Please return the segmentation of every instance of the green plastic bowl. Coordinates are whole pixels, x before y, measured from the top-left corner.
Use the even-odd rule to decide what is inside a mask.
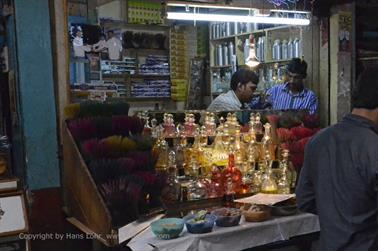
[[[151,223],[151,227],[152,231],[155,235],[157,237],[161,239],[167,240],[179,237],[179,236],[183,229],[184,225],[184,220],[179,218],[163,218],[165,219],[160,219]]]

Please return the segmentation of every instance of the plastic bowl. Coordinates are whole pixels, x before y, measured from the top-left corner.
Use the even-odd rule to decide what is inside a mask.
[[[163,218],[165,219],[160,219],[151,223],[151,227],[152,231],[158,238],[166,240],[176,238],[179,236],[183,229],[184,225],[184,220],[179,218]]]
[[[200,222],[195,222],[194,220],[195,214],[189,214],[183,218],[185,222],[186,227],[189,233],[198,234],[211,232],[213,228],[215,222],[217,218],[216,216],[212,214],[208,214],[206,215],[204,220]]]
[[[217,217],[216,221],[216,225],[222,227],[230,227],[238,225],[240,221],[241,217],[241,210],[234,208],[220,208],[213,211],[211,213]]]

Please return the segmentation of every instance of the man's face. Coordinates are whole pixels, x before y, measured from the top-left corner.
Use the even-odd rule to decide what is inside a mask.
[[[251,82],[247,82],[249,83],[243,84],[239,83],[237,89],[240,94],[240,101],[243,103],[247,103],[251,101],[253,96],[253,94],[257,87],[258,86],[250,81]]]
[[[302,87],[303,83],[303,76],[301,74],[289,72],[287,74],[288,81],[292,86],[297,87]]]

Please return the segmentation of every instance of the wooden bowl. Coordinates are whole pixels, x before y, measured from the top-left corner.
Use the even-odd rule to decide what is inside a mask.
[[[258,209],[258,211],[253,210],[249,210],[252,205],[247,206],[245,204],[241,209],[245,219],[248,222],[259,222],[264,221],[269,219],[271,215],[271,210],[268,206],[262,205],[253,205],[254,206],[253,207]]]

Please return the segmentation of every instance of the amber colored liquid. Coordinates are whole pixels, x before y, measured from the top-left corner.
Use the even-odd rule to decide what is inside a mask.
[[[261,193],[270,194],[277,194],[277,190],[264,190],[266,191],[262,190],[261,189]]]

